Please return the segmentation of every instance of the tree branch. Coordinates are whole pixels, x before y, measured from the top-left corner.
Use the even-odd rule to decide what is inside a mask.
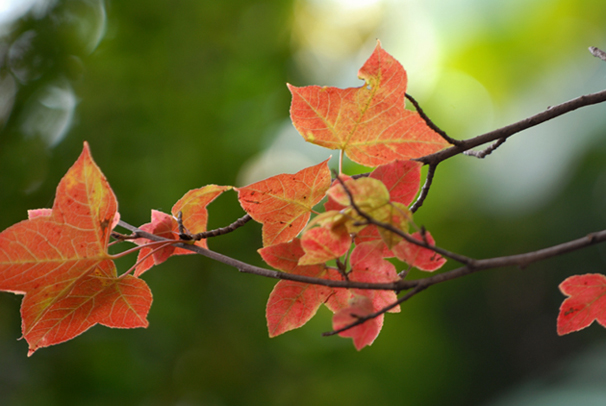
[[[425,182],[422,188],[419,196],[415,202],[410,209],[413,214],[421,207],[425,200],[428,194],[430,188],[432,184],[436,169],[437,169],[437,164],[433,164],[429,166]]]
[[[231,224],[225,227],[220,228],[192,235],[192,238],[197,241],[199,240],[222,235],[232,232],[241,227],[251,220],[253,218],[247,214],[235,221]]]
[[[599,92],[582,96],[552,107],[540,113],[504,127],[489,132],[466,140],[460,141],[458,144],[435,153],[414,160],[429,165],[435,165],[447,159],[481,145],[501,139],[506,139],[517,133],[567,113],[583,107],[600,103],[606,101],[606,89]]]

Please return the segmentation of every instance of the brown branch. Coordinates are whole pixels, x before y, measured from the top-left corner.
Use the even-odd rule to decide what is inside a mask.
[[[422,188],[419,196],[415,202],[410,209],[413,214],[421,207],[425,200],[432,184],[436,169],[437,169],[437,164],[433,164],[429,166],[425,182]]]
[[[282,279],[337,288],[351,288],[371,290],[388,290],[399,291],[412,289],[412,290],[392,304],[374,313],[359,319],[357,324],[345,327],[350,328],[363,322],[386,312],[392,308],[431,286],[484,270],[515,266],[523,268],[535,262],[558,256],[591,246],[606,241],[606,229],[578,239],[536,251],[515,255],[478,260],[473,260],[472,264],[463,266],[447,272],[416,280],[402,280],[391,283],[363,283],[344,280],[340,281],[329,280],[275,271],[254,266],[215,252],[191,244],[175,242],[173,245],[189,250],[237,269],[241,272],[276,279]],[[156,241],[171,241],[166,239],[143,231],[121,220],[118,225],[141,237]],[[339,330],[325,334],[336,334],[344,330]]]
[[[253,219],[250,215],[246,214],[228,226],[196,234],[191,237],[197,241],[202,239],[214,237],[226,234],[232,232],[241,227],[251,220]]]
[[[506,139],[517,133],[567,113],[583,107],[600,103],[606,101],[606,89],[599,92],[582,96],[552,107],[540,113],[504,127],[489,132],[466,140],[462,140],[459,144],[429,155],[415,159],[415,160],[428,165],[434,164],[435,165],[447,159],[484,144],[502,139]]]
[[[175,241],[172,245],[191,251],[227,265],[236,268],[241,272],[276,279],[282,279],[305,283],[320,285],[336,288],[352,288],[372,290],[400,290],[397,286],[398,282],[386,283],[368,283],[345,281],[328,280],[266,269],[245,263],[217,252],[184,242]],[[171,240],[140,230],[120,219],[118,225],[135,233],[140,237],[137,238],[144,238],[155,241],[171,241]]]
[[[396,301],[378,311],[359,318],[354,322],[337,330],[323,333],[323,336],[331,336],[354,327],[383,314],[420,292],[433,285],[458,278],[483,270],[515,266],[523,268],[532,263],[561,255],[606,241],[606,229],[572,241],[536,251],[522,254],[480,260],[476,260],[473,268],[465,266],[440,274],[425,278],[411,281],[400,281],[403,290],[412,289],[411,291]]]
[[[602,231],[591,233],[584,237],[543,249],[522,254],[478,260],[474,260],[473,267],[465,266],[446,272],[416,281],[401,281],[402,289],[409,289],[416,286],[420,283],[426,284],[428,286],[459,278],[483,270],[515,266],[520,268],[524,268],[533,263],[582,249],[606,241],[606,229]]]

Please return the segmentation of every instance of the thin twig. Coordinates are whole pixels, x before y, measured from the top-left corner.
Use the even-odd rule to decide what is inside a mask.
[[[508,139],[504,137],[499,139],[492,144],[488,147],[483,150],[480,151],[470,150],[463,152],[463,154],[481,159],[485,158],[488,154],[489,155],[500,146]]]
[[[250,215],[246,214],[231,224],[225,227],[220,228],[199,233],[192,236],[192,240],[193,239],[197,241],[202,239],[214,237],[226,234],[232,232],[241,227],[251,220],[253,219]]]
[[[421,207],[425,200],[428,194],[430,188],[432,184],[436,169],[437,169],[437,164],[430,164],[428,170],[425,182],[422,188],[419,196],[415,202],[410,209],[413,214]]]
[[[432,121],[424,112],[421,108],[417,101],[410,95],[406,93],[405,96],[414,106],[417,112],[430,128],[440,135],[442,138],[451,144],[456,145],[460,145],[461,141],[454,139],[449,136]]]

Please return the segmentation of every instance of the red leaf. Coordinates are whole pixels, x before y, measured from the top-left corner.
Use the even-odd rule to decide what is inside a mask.
[[[343,289],[334,289],[334,294],[330,296],[326,303],[327,307],[336,314],[333,317],[333,329],[337,330],[356,321],[359,316],[364,316],[376,312],[397,301],[396,292],[390,291],[353,289],[349,290]],[[348,275],[349,281],[372,283],[385,283],[394,282],[400,279],[393,265],[382,258],[382,249],[384,245],[381,241],[361,243],[353,251],[351,257],[352,270]],[[383,324],[384,314],[338,334],[343,337],[352,337],[355,347],[359,350],[373,342],[379,334]],[[400,306],[397,306],[388,311],[394,313],[400,312]]]
[[[289,241],[296,237],[305,226],[309,220],[312,209],[325,195],[330,186],[331,178],[327,160],[319,164],[302,170],[293,175],[287,174],[278,175],[242,188],[237,189],[240,203],[245,211],[254,219],[263,224],[263,245],[268,246]]]
[[[139,276],[155,265],[161,264],[174,254],[191,254],[192,252],[187,250],[179,249],[172,245],[157,249],[153,247],[144,247],[139,251],[134,275]],[[138,227],[143,231],[165,238],[178,241],[178,226],[173,217],[160,211],[152,210],[151,215],[151,222]],[[139,245],[149,244],[150,240],[141,238],[133,241],[133,242]]]
[[[385,164],[396,159],[404,160],[424,156],[438,151],[449,145],[446,141],[427,126],[419,114],[405,109],[405,95],[407,84],[407,76],[405,70],[393,57],[383,50],[378,42],[374,52],[358,73],[358,77],[366,81],[365,85],[358,88],[339,89],[332,87],[311,86],[298,88],[288,84],[293,97],[290,112],[291,118],[294,125],[306,141],[331,149],[342,149],[355,162],[371,167]]]
[[[266,315],[270,337],[274,337],[291,330],[301,327],[315,315],[320,305],[325,302],[332,292],[331,288],[319,285],[306,284],[287,280],[282,280],[277,283],[271,293],[267,304]],[[274,245],[260,249],[259,252],[264,260],[273,267],[289,273],[327,279],[340,280],[338,273],[325,269],[323,265],[315,265],[307,266],[297,265],[304,253],[298,238],[290,242]]]
[[[326,212],[331,211],[339,211],[347,207],[338,203],[333,199],[329,196],[324,206]],[[351,179],[353,179],[349,176],[341,174],[339,177],[343,182],[345,182]],[[336,184],[340,184],[339,180],[336,179],[332,182],[331,187],[335,186]]]
[[[0,233],[0,290],[8,291],[25,295],[21,308],[23,335],[29,345],[29,355],[40,348],[63,342],[82,333],[97,323],[112,327],[128,328],[148,326],[146,317],[152,301],[151,293],[145,282],[133,277],[118,278],[115,266],[107,250],[111,230],[117,220],[117,201],[107,181],[90,156],[89,145],[85,143],[82,154],[59,183],[53,208],[32,211],[29,219],[16,224]]]
[[[176,241],[180,240],[178,223],[175,219],[181,211],[183,225],[190,234],[196,234],[206,231],[208,214],[206,206],[225,191],[231,189],[231,186],[208,185],[198,189],[190,190],[171,208],[172,216],[152,209],[151,217],[152,221],[141,226],[141,230],[158,236]],[[139,276],[153,266],[161,264],[173,255],[182,255],[193,254],[192,251],[170,245],[159,249],[152,247],[144,247],[139,252],[135,276]],[[194,242],[198,247],[208,248],[206,240],[204,239]],[[140,245],[146,244],[151,241],[143,238],[132,241]]]
[[[391,249],[397,258],[412,266],[424,271],[434,271],[442,267],[447,260],[434,251],[411,243],[405,240],[403,240]],[[425,237],[428,244],[435,245],[435,241],[429,232],[425,232]],[[421,234],[417,232],[410,236],[419,241],[423,241]]]
[[[559,287],[562,293],[569,297],[565,299],[561,306],[557,321],[557,330],[559,335],[562,335],[581,330],[587,327],[595,320],[604,327],[606,327],[606,276],[599,274],[585,274],[572,276],[563,281]]]
[[[333,329],[337,330],[357,321],[359,317],[365,316],[374,312],[371,300],[365,296],[361,296],[355,295],[350,302],[350,306],[338,311],[333,317]],[[380,332],[383,324],[384,315],[379,316],[368,320],[361,324],[339,333],[340,337],[352,337],[354,345],[358,351],[364,347],[372,344]]]
[[[382,257],[382,245],[378,242],[367,242],[356,246],[352,253],[351,258],[352,270],[349,275],[349,279],[353,281],[371,283],[388,283],[398,281],[400,278],[397,273],[394,265]],[[366,296],[370,298],[375,312],[397,301],[397,297],[394,291],[388,290],[356,290],[356,294]],[[395,313],[400,312],[400,307],[398,305],[389,311]]]
[[[208,185],[201,188],[191,190],[184,195],[172,208],[171,212],[175,218],[178,217],[178,213],[182,211],[182,218],[183,224],[187,231],[192,234],[197,234],[207,231],[208,210],[205,208],[220,195],[233,187],[229,186]],[[196,245],[207,249],[207,244],[205,239],[196,242]]]
[[[377,179],[384,183],[389,191],[391,201],[401,203],[407,206],[411,204],[414,198],[417,194],[419,190],[422,163],[410,160],[406,161],[397,160],[390,163],[377,167],[370,175],[371,178]]]
[[[381,254],[382,258],[391,258],[395,256],[391,250],[387,246],[383,240],[381,234],[380,234],[376,225],[369,225],[357,233],[354,238],[356,246],[365,242],[380,242]]]
[[[301,265],[321,264],[340,257],[347,253],[351,245],[351,238],[344,224],[331,227],[316,227],[308,230],[301,236],[301,245],[305,252],[304,256],[300,258],[299,263]]]

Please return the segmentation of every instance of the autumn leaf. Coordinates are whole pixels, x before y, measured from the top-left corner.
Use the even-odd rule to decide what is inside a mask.
[[[327,160],[317,165],[306,168],[294,174],[281,174],[241,188],[237,188],[239,201],[245,211],[255,220],[263,224],[263,247],[289,241],[296,237],[309,221],[312,209],[325,195],[332,182]]]
[[[328,198],[324,205],[324,208],[326,212],[331,211],[339,211],[345,208],[349,203],[346,205],[342,205],[333,200],[329,195]],[[340,181],[338,179],[334,179],[331,185],[331,187],[341,183],[341,182],[345,182],[353,178],[351,178],[351,177],[340,173],[339,177]]]
[[[385,185],[389,192],[391,201],[400,203],[409,206],[413,201],[419,190],[420,185],[421,169],[422,163],[409,160],[407,161],[397,160],[378,167],[368,176],[381,181]]]
[[[327,192],[329,197],[336,203],[346,207],[351,205],[351,199],[362,211],[370,211],[383,206],[389,202],[390,198],[389,192],[384,184],[379,180],[367,177],[347,180],[343,183],[335,183]]]
[[[110,327],[124,328],[145,327],[149,324],[146,319],[152,300],[151,292],[144,281],[129,275],[118,277],[112,258],[107,251],[110,233],[117,220],[117,201],[106,179],[92,159],[88,146],[85,142],[82,154],[59,183],[52,209],[41,209],[30,212],[30,218],[14,225],[0,233],[0,290],[26,295],[21,306],[22,332],[29,345],[29,356],[40,348],[60,343],[73,338],[98,323]]]
[[[206,207],[223,192],[232,188],[231,186],[208,185],[201,188],[190,190],[174,205],[171,211],[172,216],[155,210],[151,212],[151,222],[138,227],[143,231],[168,239],[179,241],[179,226],[176,219],[181,211],[182,223],[188,233],[193,235],[206,231],[207,227],[208,212]],[[153,266],[161,264],[173,255],[184,255],[193,254],[193,252],[171,245],[158,247],[152,246],[142,248],[139,252],[134,276],[139,276]],[[151,243],[148,239],[141,238],[133,241],[141,246]],[[206,240],[202,239],[194,243],[198,246],[204,248],[208,248]]]
[[[366,82],[365,86],[344,89],[317,86],[297,87],[288,85],[293,97],[290,112],[293,124],[306,141],[331,149],[341,149],[354,161],[360,164],[372,167],[385,164],[396,159],[404,160],[423,156],[439,151],[449,145],[442,137],[430,129],[418,113],[405,109],[405,96],[407,85],[407,75],[401,64],[381,48],[379,41],[375,50],[358,73],[358,77]]]
[[[409,223],[412,219],[412,215],[406,206],[398,202],[393,202],[372,213],[373,218],[382,223],[390,226],[405,233],[408,232]],[[377,226],[378,232],[389,249],[393,248],[398,243],[403,239],[403,237],[389,229]]]
[[[271,293],[267,304],[266,315],[269,333],[271,338],[302,326],[315,315],[320,305],[325,302],[332,293],[332,289],[328,287],[285,280],[281,280],[275,286]],[[265,262],[275,268],[292,274],[336,280],[340,280],[341,276],[337,272],[327,269],[322,265],[298,265],[299,260],[304,254],[299,238],[290,242],[277,244],[260,249],[259,252]]]
[[[397,273],[394,265],[382,257],[382,246],[377,242],[368,242],[357,245],[352,252],[350,260],[352,265],[352,271],[348,274],[349,280],[358,282],[375,283],[389,283],[398,281],[400,278]],[[356,290],[357,294],[369,297],[373,304],[374,311],[377,311],[395,302],[398,298],[393,290]],[[400,312],[400,307],[398,305],[389,311],[395,313]]]
[[[397,297],[394,291],[386,290],[334,289],[335,293],[329,297],[326,303],[327,307],[335,313],[333,317],[333,329],[340,329],[356,321],[360,317],[376,312],[397,301]],[[385,283],[394,282],[400,279],[392,263],[382,258],[382,246],[380,240],[361,244],[356,246],[351,255],[352,270],[348,274],[348,279],[355,282],[376,283]],[[339,333],[343,337],[352,337],[356,348],[360,350],[367,345],[371,345],[379,334],[383,324],[384,315],[382,314],[357,326]],[[388,311],[392,313],[400,312],[399,304]]]
[[[351,245],[352,241],[348,231],[344,224],[336,227],[319,227],[313,228],[305,232],[301,237],[301,244],[306,254],[300,260],[299,264],[303,265],[320,264],[340,257],[347,253]]]
[[[171,212],[174,218],[177,218],[180,211],[182,214],[183,225],[190,234],[197,234],[207,231],[208,212],[206,207],[220,195],[226,191],[232,189],[232,186],[207,185],[200,188],[191,190],[185,194],[182,198],[178,200],[172,208]],[[205,239],[196,242],[196,245],[207,249],[207,244]]]
[[[411,266],[424,271],[434,271],[442,267],[447,260],[434,251],[417,245],[402,239],[397,245],[392,248],[392,250],[396,257]],[[435,245],[435,241],[429,232],[425,231],[425,241],[430,245]],[[418,232],[411,235],[411,237],[419,241],[423,241],[423,237]]]
[[[559,287],[562,293],[569,297],[565,299],[561,306],[557,321],[557,330],[559,335],[562,335],[581,330],[592,324],[594,320],[604,327],[606,327],[606,276],[599,274],[585,274],[572,276],[563,281]]]
[[[333,317],[333,329],[337,330],[347,326],[355,322],[360,318],[368,315],[374,312],[371,300],[367,296],[354,295],[350,301],[349,306],[342,309],[335,313]],[[359,351],[364,347],[372,344],[379,334],[383,324],[384,316],[382,314],[377,317],[368,320],[361,324],[339,333],[340,337],[352,337],[355,348]]]
[[[361,244],[365,242],[379,242],[381,249],[381,256],[384,258],[391,258],[396,256],[387,246],[383,240],[381,234],[380,234],[376,225],[370,225],[355,234],[354,241],[356,245]]]

